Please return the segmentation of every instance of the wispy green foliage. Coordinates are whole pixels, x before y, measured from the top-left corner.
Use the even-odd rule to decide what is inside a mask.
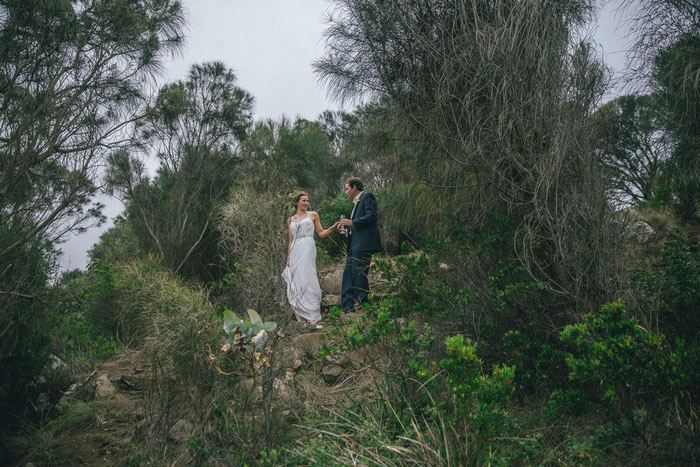
[[[0,164],[0,327],[0,367],[15,374],[0,376],[4,382],[31,380],[44,351],[36,344],[44,335],[46,303],[42,291],[51,272],[56,243],[70,232],[82,232],[89,224],[103,221],[100,203],[92,201],[99,185],[97,172],[108,152],[125,144],[125,135],[135,120],[142,116],[144,99],[154,75],[167,57],[178,50],[182,42],[183,10],[180,2],[173,0],[70,1],[66,0],[2,0],[0,4]],[[21,413],[26,401],[26,390],[17,391],[11,405]],[[0,402],[3,412],[9,401],[7,394],[2,393]],[[20,367],[15,364],[19,359],[25,361]]]
[[[333,152],[328,135],[319,124],[302,119],[298,119],[292,122],[283,116],[279,121],[268,120],[257,123],[245,143],[242,154],[245,165],[245,176],[253,182],[256,189],[261,192],[291,192],[299,188],[309,193],[313,210],[315,205],[322,197],[335,194],[342,183],[342,165]]]
[[[140,127],[142,131],[137,141],[149,155],[157,156],[160,166],[153,180],[149,179],[140,160],[124,151],[111,153],[106,176],[107,185],[110,190],[121,194],[126,206],[129,220],[142,248],[160,256],[164,265],[185,276],[210,281],[217,278],[219,273],[214,263],[218,238],[213,219],[217,207],[239,177],[239,147],[252,121],[253,97],[236,85],[236,75],[219,61],[193,66],[187,81],[181,81],[164,86],[160,91],[157,100]]]

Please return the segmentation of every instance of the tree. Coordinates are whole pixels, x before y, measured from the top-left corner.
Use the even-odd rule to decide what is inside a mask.
[[[678,41],[662,51],[657,55],[652,76],[652,83],[666,110],[665,129],[674,144],[672,156],[666,163],[665,183],[673,195],[673,203],[679,214],[686,219],[695,216],[700,200],[700,34],[681,36]]]
[[[183,12],[179,1],[171,0],[0,0],[0,380],[21,389],[12,402],[4,384],[0,390],[0,419],[9,420],[7,411],[21,412],[25,406],[27,382],[36,377],[35,369],[45,348],[46,285],[55,263],[55,244],[69,232],[82,230],[90,221],[101,222],[100,205],[90,201],[97,188],[98,172],[108,152],[127,143],[125,136],[131,125],[141,117],[149,83],[165,57],[178,50],[182,43]]]
[[[601,107],[593,116],[599,126],[597,132],[600,136],[598,151],[600,159],[604,166],[606,175],[609,177],[610,195],[616,205],[637,204],[650,201],[654,198],[655,192],[660,186],[665,162],[669,159],[672,149],[671,140],[664,130],[664,110],[657,97],[650,95],[626,95],[615,99]]]
[[[700,29],[700,5],[697,1],[687,0],[624,0],[621,6],[629,11],[631,29],[634,41],[630,57],[634,66],[630,68],[630,75],[633,80],[647,79],[651,77],[657,57],[662,51],[669,48],[683,36],[696,35]]]
[[[212,279],[211,266],[216,256],[216,233],[212,220],[217,203],[223,199],[237,178],[240,145],[252,120],[253,97],[236,85],[236,75],[219,61],[193,66],[187,80],[166,85],[160,90],[155,105],[149,109],[146,117],[141,126],[141,150],[156,156],[160,163],[156,176],[151,180],[146,176],[143,162],[123,150],[110,155],[106,178],[108,189],[121,193],[127,208],[128,217],[143,248],[158,254],[165,265],[177,273],[201,279]]]
[[[316,72],[339,100],[388,98],[401,113],[414,139],[429,147],[421,166],[428,169],[426,183],[449,191],[470,190],[476,202],[462,206],[457,222],[479,222],[488,210],[506,214],[514,221],[513,246],[526,270],[537,280],[542,280],[554,291],[573,300],[577,306],[596,306],[605,294],[611,257],[606,241],[608,228],[605,197],[595,156],[590,116],[605,88],[605,70],[596,60],[593,48],[585,42],[575,42],[573,31],[585,22],[593,10],[593,2],[585,0],[532,2],[526,1],[478,1],[470,2],[406,0],[398,1],[336,0],[327,35],[327,55],[315,63]]]
[[[255,180],[255,187],[260,192],[268,192],[291,191],[298,188],[308,192],[312,196],[312,200],[319,201],[322,197],[335,194],[342,182],[342,163],[335,153],[328,135],[320,124],[303,119],[298,119],[293,123],[283,117],[280,121],[268,120],[256,124],[245,144],[243,154],[246,166],[246,177]]]
[[[54,243],[70,231],[82,229],[90,219],[101,220],[99,204],[86,208],[96,190],[97,169],[110,149],[124,144],[126,129],[140,117],[147,84],[167,54],[177,51],[182,42],[180,30],[184,22],[180,3],[174,0],[69,1],[65,0],[2,0],[0,6],[0,151],[0,223],[9,227],[15,234],[14,242],[0,247],[0,257],[40,236]]]

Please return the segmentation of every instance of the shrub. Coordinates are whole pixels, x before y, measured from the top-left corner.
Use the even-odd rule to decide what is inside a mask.
[[[616,420],[621,417],[622,421],[642,432],[652,413],[660,414],[672,404],[680,401],[684,393],[697,395],[699,387],[696,376],[700,370],[698,348],[687,348],[683,340],[678,340],[671,346],[663,335],[657,335],[641,330],[634,318],[630,317],[620,302],[604,305],[599,315],[587,315],[582,323],[567,326],[561,334],[561,340],[570,350],[566,360],[569,370],[568,378],[572,383],[581,387],[591,399],[608,407],[610,416]]]
[[[327,200],[323,200],[317,204],[317,208],[313,208],[318,212],[321,223],[324,228],[327,228],[339,220],[341,215],[349,218],[353,208],[352,201],[347,198],[343,193],[340,193],[333,198]],[[338,257],[346,255],[346,238],[334,233],[324,239],[317,239],[317,247],[325,250],[330,257]]]
[[[113,313],[95,313],[96,310],[104,310],[104,308],[96,306],[88,298],[88,279],[94,280],[94,274],[85,274],[81,272],[65,275],[60,282],[50,289],[52,300],[55,304],[50,318],[52,347],[55,353],[79,372],[93,366],[95,362],[108,358],[114,355],[116,351],[116,343],[114,331],[104,320]],[[100,287],[93,284],[91,291],[96,292]],[[107,283],[102,283],[102,288],[106,288]],[[106,269],[103,273],[110,270]]]
[[[654,269],[640,268],[633,273],[633,282],[639,292],[639,315],[647,329],[674,337],[678,336],[689,342],[696,342],[700,333],[700,254],[698,247],[690,248],[676,235],[668,238],[662,248],[661,264]]]
[[[0,417],[4,422],[0,432],[27,416],[31,419],[38,415],[32,403],[42,390],[36,383],[37,377],[48,362],[49,328],[48,311],[52,305],[50,297],[47,291],[48,281],[55,267],[54,261],[55,255],[50,245],[38,237],[27,245],[17,248],[11,246],[17,238],[10,226],[0,226],[0,249],[3,253],[0,264]],[[4,455],[0,448],[0,464]]]
[[[286,303],[285,289],[281,275],[286,263],[288,239],[286,222],[290,214],[286,195],[271,193],[261,193],[246,185],[233,189],[227,202],[220,207],[217,225],[221,238],[219,246],[223,264],[228,273],[235,273],[235,285],[224,288],[223,293],[219,299],[222,304],[232,309],[257,309],[266,317],[279,312],[280,307]]]

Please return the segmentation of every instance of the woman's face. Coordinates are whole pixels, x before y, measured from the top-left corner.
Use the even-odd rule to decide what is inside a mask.
[[[304,211],[308,210],[309,204],[309,200],[308,196],[302,196],[299,200],[297,204],[298,209]]]

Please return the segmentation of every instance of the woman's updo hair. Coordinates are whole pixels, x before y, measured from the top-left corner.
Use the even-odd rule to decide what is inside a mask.
[[[306,192],[302,191],[300,191],[293,197],[292,202],[294,207],[297,207],[298,204],[301,198],[301,197],[306,196],[308,197],[308,194]]]

